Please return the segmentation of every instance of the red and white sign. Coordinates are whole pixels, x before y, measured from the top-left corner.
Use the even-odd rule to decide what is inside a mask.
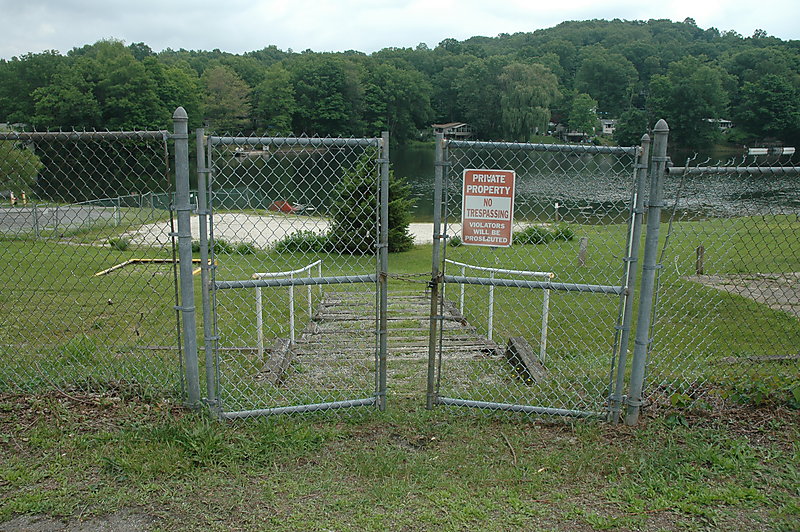
[[[462,229],[461,241],[466,245],[501,247],[509,247],[512,243],[512,229],[515,187],[515,172],[510,170],[468,169],[463,172]]]

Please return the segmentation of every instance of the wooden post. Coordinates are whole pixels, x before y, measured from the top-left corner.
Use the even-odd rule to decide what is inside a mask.
[[[704,254],[705,250],[703,245],[701,245],[696,248],[696,275],[704,275]]]
[[[588,248],[588,237],[581,237],[579,246],[578,263],[579,267],[585,267],[586,263]]]

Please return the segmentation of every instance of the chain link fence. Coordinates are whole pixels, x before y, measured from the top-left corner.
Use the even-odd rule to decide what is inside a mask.
[[[207,138],[209,218],[207,247],[212,264],[207,305],[212,309],[204,323],[207,395],[224,417],[232,418],[281,412],[342,408],[363,405],[381,405],[385,390],[385,348],[381,357],[381,341],[385,342],[385,327],[380,327],[380,308],[386,306],[385,283],[387,235],[380,230],[386,227],[387,205],[381,178],[388,179],[387,139],[258,138],[213,136]]]
[[[64,391],[119,391],[139,396],[164,395],[179,396],[181,390],[179,336],[176,312],[176,278],[172,242],[171,187],[168,132],[0,133],[0,170],[5,199],[0,212],[0,359],[0,389],[6,391],[33,391],[56,387]],[[143,227],[161,234],[156,243],[136,239]]]
[[[622,324],[626,265],[629,252],[637,148],[620,148],[446,141],[443,156],[444,173],[442,218],[446,244],[442,247],[444,290],[440,311],[442,321],[440,343],[429,379],[437,403],[484,408],[570,415],[604,415],[611,391],[615,354]],[[462,223],[463,175],[467,169],[508,169],[516,172],[516,191],[513,212],[513,244],[507,247],[465,245]],[[453,335],[463,335],[466,328],[474,328],[488,340],[481,352],[442,348]],[[495,223],[466,221],[470,233],[492,235]]]
[[[768,400],[800,407],[800,263],[800,169],[787,156],[748,157],[732,164],[689,161],[686,166],[669,168],[665,181],[661,244],[651,348],[648,358],[646,397],[652,406],[716,406],[724,399],[760,403]]]
[[[432,273],[406,268],[404,254],[393,255],[396,273],[388,274],[393,197],[390,191],[388,139],[269,138],[198,136],[197,190],[189,193],[188,135],[163,132],[0,133],[0,357],[0,391],[121,391],[139,396],[170,395],[198,403],[202,396],[223,418],[386,404],[386,392],[422,398],[427,391],[428,403],[560,415],[618,417],[625,403],[633,424],[640,406],[716,406],[727,399],[800,405],[800,290],[800,169],[787,157],[748,158],[736,164],[690,163],[666,169],[663,192],[646,194],[647,181],[664,173],[668,126],[660,123],[656,131],[659,153],[649,158],[649,140],[639,148],[438,141]],[[495,238],[491,219],[465,229],[462,218],[465,170],[513,170],[514,178],[513,240],[508,247],[465,245],[475,234]],[[660,238],[640,253],[653,220],[660,220]],[[642,310],[644,279],[653,288],[652,309]],[[180,289],[175,236],[180,242]]]

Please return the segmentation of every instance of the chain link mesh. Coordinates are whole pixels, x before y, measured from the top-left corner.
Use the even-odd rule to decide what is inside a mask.
[[[489,143],[449,142],[445,190],[447,244],[445,248],[445,275],[541,282],[539,287],[496,287],[446,283],[444,310],[463,315],[464,321],[490,339],[483,353],[450,351],[440,351],[437,390],[439,397],[508,405],[520,405],[589,413],[603,412],[608,398],[614,348],[621,316],[620,295],[601,291],[572,291],[548,289],[548,282],[620,288],[629,234],[636,148],[617,148]],[[516,196],[514,210],[514,245],[504,248],[461,245],[462,176],[464,169],[503,169],[516,171]],[[460,328],[442,326],[445,343],[449,335],[461,334]],[[526,349],[529,354],[521,359],[516,353]]]
[[[219,407],[226,413],[375,399],[377,365],[377,268],[381,139],[347,139],[211,137],[209,141],[211,180],[209,195],[211,209],[209,246],[214,262],[214,287],[227,281],[258,280],[273,286],[220,289],[213,291]]]
[[[668,234],[663,241],[654,316],[653,341],[648,359],[647,398],[654,405],[716,404],[722,399],[743,399],[757,403],[770,399],[800,405],[800,291],[800,169],[782,157],[749,157],[738,163],[712,165],[692,161],[684,168],[672,168],[666,177],[662,234]]]
[[[0,389],[11,391],[34,391],[46,388],[87,391],[121,389],[134,394],[178,394],[182,388],[176,311],[176,290],[170,208],[172,195],[166,132],[65,132],[61,133],[0,133],[0,353]]]

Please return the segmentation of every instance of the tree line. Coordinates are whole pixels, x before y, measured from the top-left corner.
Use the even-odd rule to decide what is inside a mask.
[[[145,44],[106,40],[71,50],[65,56],[53,50],[0,61],[0,121],[29,128],[166,129],[176,106],[186,108],[193,128],[203,124],[217,132],[277,135],[374,136],[387,129],[396,143],[425,138],[432,123],[468,122],[482,140],[528,141],[546,133],[552,120],[579,131],[593,130],[601,117],[618,119],[616,141],[633,145],[656,119],[665,118],[671,126],[671,140],[679,145],[697,147],[721,140],[717,119],[729,119],[737,126],[726,134],[730,142],[780,142],[795,145],[800,139],[800,41],[784,41],[757,29],[751,37],[712,28],[704,29],[688,18],[682,22],[602,20],[564,22],[552,28],[525,33],[443,40],[435,47],[387,48],[368,55],[357,51],[329,53],[283,51],[273,46],[239,55],[219,51],[165,50],[157,53]]]

